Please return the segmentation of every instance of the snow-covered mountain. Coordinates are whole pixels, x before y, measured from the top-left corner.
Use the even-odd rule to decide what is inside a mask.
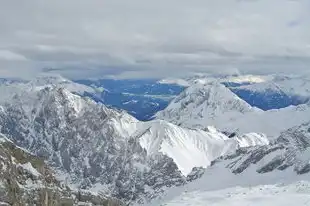
[[[199,82],[203,84],[209,82],[216,81],[220,82],[225,85],[232,85],[234,86],[247,85],[259,83],[262,83],[270,80],[274,78],[271,76],[250,75],[225,75],[205,74],[198,74],[191,77],[183,78],[168,78],[157,81],[162,84],[174,84],[186,87],[188,87],[195,83]]]
[[[309,76],[285,75],[265,75],[267,76],[250,75],[218,76],[210,74],[211,75],[198,75],[183,79],[164,79],[159,82],[164,83],[173,83],[187,86],[188,87],[198,82],[202,84],[205,84],[212,81],[218,81],[227,87],[241,98],[251,105],[264,110],[279,109],[294,105],[296,106],[308,102],[310,98],[310,80]]]
[[[296,204],[305,205],[309,205],[310,177],[310,149],[310,124],[309,122],[302,125],[289,129],[283,133],[269,145],[259,146],[251,148],[240,148],[236,153],[224,156],[214,161],[211,167],[207,168],[201,178],[183,187],[172,189],[160,200],[155,200],[154,205],[203,205],[212,202],[216,205],[224,205],[231,201],[236,201],[231,204],[237,205],[239,204],[260,205],[264,203],[268,205],[280,205],[282,197],[285,205],[291,205],[294,200]],[[214,177],[220,177],[220,181]],[[292,196],[292,200],[286,198]]]
[[[109,109],[90,100],[83,99],[62,88],[46,88],[32,94],[16,95],[11,102],[3,106],[0,117],[1,132],[6,135],[18,145],[48,160],[49,164],[58,169],[67,177],[67,181],[81,189],[87,189],[116,197],[122,200],[131,201],[139,200],[143,197],[152,197],[161,187],[184,183],[184,177],[171,159],[163,155],[158,155],[154,158],[148,157],[138,141],[131,137],[131,133],[135,131],[136,120],[127,114]]]
[[[141,146],[147,151],[148,155],[155,155],[159,153],[164,154],[173,159],[181,172],[186,176],[191,173],[192,169],[196,167],[200,167],[207,168],[213,160],[225,154],[230,153],[241,147],[248,147],[256,145],[267,145],[269,142],[266,136],[258,134],[247,134],[230,138],[219,132],[215,128],[209,127],[207,131],[199,130],[195,130],[182,128],[162,120],[157,120],[142,124],[143,129],[138,129],[138,135]]]
[[[296,106],[290,106],[285,108],[265,111],[253,107],[240,98],[229,89],[220,83],[211,81],[206,83],[201,84],[201,82],[194,84],[188,88],[171,102],[167,108],[157,113],[156,118],[163,119],[178,125],[191,128],[203,128],[212,125],[224,132],[235,133],[251,133],[249,132],[263,133],[270,137],[276,137],[283,131],[294,126],[296,126],[308,121],[310,113],[310,104],[304,104]]]
[[[74,82],[62,77],[63,76],[55,75],[51,76],[43,75],[42,75],[37,77],[32,80],[22,80],[18,81],[4,80],[0,83],[0,92],[1,96],[0,103],[10,101],[10,100],[15,94],[32,93],[38,91],[46,87],[54,87],[65,88],[69,91],[80,95],[84,95],[85,92],[95,94],[96,92],[93,88],[80,84]]]
[[[306,98],[309,98],[310,94],[310,78],[307,76],[274,76],[273,78],[268,81],[258,83],[249,85],[240,86],[239,88],[253,91],[258,92],[265,92],[269,90],[272,90],[285,93],[288,95],[295,95]]]
[[[46,87],[54,87],[56,86],[61,88],[65,88],[71,92],[76,93],[80,95],[82,95],[86,92],[91,93],[96,93],[96,91],[95,89],[85,85],[76,83],[59,75],[52,75],[54,76],[46,75],[41,75],[28,82],[26,86],[27,86],[32,89],[35,89],[39,90]]]
[[[235,150],[242,146],[249,146],[259,144],[268,144],[268,140],[263,136],[246,135],[230,139],[226,136],[214,130],[205,131],[184,129],[163,121],[140,122],[126,113],[108,108],[89,99],[78,96],[65,89],[58,86],[53,87],[49,86],[40,90],[24,90],[24,92],[17,93],[9,100],[2,104],[0,115],[1,132],[7,136],[18,145],[47,160],[49,164],[58,170],[62,179],[79,189],[84,189],[118,198],[128,203],[148,200],[163,192],[168,187],[183,185],[189,180],[197,179],[196,175],[187,176],[194,167],[207,167],[212,160],[222,155]],[[182,159],[184,155],[188,155],[188,159]],[[179,148],[187,153],[180,153]],[[196,156],[190,156],[191,151]]]
[[[277,110],[264,111],[251,106],[218,81],[196,82],[175,99],[160,115],[171,122],[158,119],[142,123],[124,111],[112,109],[83,96],[81,92],[89,90],[69,81],[52,77],[25,83],[11,83],[0,86],[4,94],[1,100],[0,119],[0,131],[9,138],[12,143],[38,157],[46,159],[48,165],[57,171],[58,181],[66,182],[75,191],[87,191],[99,197],[109,196],[122,200],[125,204],[142,203],[150,205],[149,201],[160,196],[166,205],[180,203],[178,195],[187,195],[196,194],[202,198],[214,194],[214,190],[229,193],[238,185],[246,187],[250,184],[258,190],[262,188],[259,184],[270,184],[283,183],[282,179],[288,179],[293,181],[308,180],[305,176],[310,171],[308,163],[309,131],[309,123],[310,106],[306,104]],[[177,195],[167,199],[161,194],[173,194]],[[225,184],[217,184],[219,178],[214,177],[220,177]],[[199,189],[207,192],[195,193]],[[275,187],[275,191],[282,190]],[[250,192],[245,189],[241,192]],[[218,130],[209,125],[214,125]],[[240,193],[233,197],[239,197]]]
[[[259,83],[235,87],[231,87],[231,90],[243,99],[253,106],[259,107],[264,110],[277,109],[287,107],[293,105],[298,105],[306,103],[310,100],[310,79],[306,76],[302,77],[296,76],[273,76],[273,78],[267,81]]]
[[[218,126],[219,124],[228,122],[243,117],[246,113],[255,112],[260,112],[260,110],[252,107],[219,82],[215,81],[205,83],[197,82],[188,88],[172,101],[166,109],[157,113],[156,117],[159,119],[164,119],[179,125],[190,127],[201,127],[203,128],[212,125]]]
[[[86,95],[92,98],[96,101],[112,107],[120,109],[125,110],[130,114],[138,119],[142,121],[150,120],[155,113],[165,108],[174,97],[184,90],[184,86],[182,86],[172,83],[167,83],[163,84],[157,80],[149,79],[134,79],[130,80],[114,79],[84,79],[79,80],[75,80],[76,83],[82,84],[90,87],[97,91],[95,95],[87,92]]]

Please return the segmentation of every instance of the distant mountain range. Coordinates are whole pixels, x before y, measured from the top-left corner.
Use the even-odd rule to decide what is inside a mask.
[[[290,76],[255,76],[251,75],[239,76],[227,76],[215,77],[211,76],[197,76],[184,79],[143,80],[113,80],[109,79],[93,80],[76,80],[75,83],[83,84],[97,90],[96,94],[87,92],[85,95],[90,97],[97,101],[116,108],[125,110],[138,119],[143,121],[150,120],[157,112],[166,108],[171,101],[185,89],[190,86],[197,83],[203,84],[207,82],[216,81],[224,85],[239,97],[250,105],[263,110],[281,109],[290,106],[295,106],[307,103],[310,98],[310,80],[308,77]]]
[[[198,81],[184,91],[169,104],[168,107],[156,114],[156,118],[165,120],[184,127],[195,128],[202,128],[212,125],[224,132],[235,133],[261,132],[269,136],[277,136],[283,131],[292,127],[303,123],[308,120],[310,113],[310,104],[308,103],[295,106],[291,106],[279,109],[265,111],[252,106],[234,93],[227,87],[223,85],[220,81],[209,80],[207,81]]]
[[[77,80],[74,82],[81,84],[86,85],[97,90],[96,94],[88,92],[84,95],[92,98],[96,101],[115,108],[126,110],[130,114],[140,120],[149,120],[153,117],[155,113],[165,108],[172,99],[181,92],[183,91],[184,87],[179,85],[173,84],[162,84],[155,80],[120,80],[102,79],[98,80]]]
[[[151,205],[159,205],[176,206],[195,205],[202,206],[208,204],[212,204],[220,206],[225,205],[253,205],[257,206],[264,205],[309,205],[310,179],[310,157],[309,153],[310,143],[310,123],[308,122],[303,124],[289,129],[285,131],[268,145],[258,146],[247,148],[242,148],[229,155],[225,155],[212,162],[212,165],[206,169],[198,169],[200,178],[182,187],[174,188],[167,192],[165,196],[154,201]]]
[[[65,182],[71,188],[76,191],[83,190],[117,199],[128,204],[147,202],[163,193],[170,187],[183,185],[197,178],[195,168],[201,167],[206,168],[217,158],[243,147],[268,144],[270,142],[264,134],[242,134],[230,137],[211,127],[204,130],[184,128],[161,120],[154,120],[146,122],[139,121],[124,111],[112,109],[87,97],[83,97],[84,90],[90,91],[92,89],[65,79],[56,77],[42,77],[26,83],[8,84],[1,85],[3,95],[7,97],[1,100],[0,121],[0,132],[17,146],[26,150],[35,156],[45,159],[47,164],[55,170],[59,181]]]
[[[233,92],[253,106],[255,106],[263,110],[278,109],[294,105],[294,106],[307,103],[310,99],[310,78],[306,77],[276,77],[269,81],[253,84],[237,86],[230,87]]]
[[[156,113],[153,120],[140,121],[121,108],[114,108],[103,104],[102,94],[107,88],[75,82],[59,76],[43,76],[30,81],[4,81],[0,86],[0,143],[0,160],[15,172],[19,167],[22,173],[9,180],[11,184],[0,184],[0,191],[12,191],[11,186],[17,185],[25,195],[29,192],[39,195],[41,190],[23,190],[27,187],[41,188],[46,189],[46,180],[44,172],[34,162],[38,157],[52,171],[51,176],[56,179],[51,186],[63,192],[57,194],[64,198],[71,197],[72,205],[78,205],[86,194],[89,205],[97,205],[96,201],[111,201],[117,205],[163,205],[171,203],[171,193],[176,198],[181,197],[187,191],[193,192],[202,191],[198,196],[203,197],[208,190],[223,189],[240,185],[264,183],[283,183],[283,177],[289,185],[294,181],[302,180],[309,181],[309,127],[310,103],[267,111],[254,107],[235,94],[223,79],[206,78],[200,79],[190,79],[188,88],[166,85],[166,82],[158,82],[153,86],[142,86],[138,89],[124,86],[120,89],[130,96],[138,95],[139,91],[143,91],[141,96],[158,95],[165,88],[175,87],[175,90],[167,91],[163,94],[172,98],[167,108]],[[13,159],[19,157],[20,150],[25,152],[27,158],[17,162]],[[247,82],[248,86],[260,85],[264,82],[254,78],[255,82]],[[123,105],[136,103],[134,98],[127,101]],[[115,80],[110,89],[117,93]],[[6,176],[0,174],[0,181],[7,182]],[[8,149],[6,143],[2,147],[2,142],[7,142],[14,152]],[[0,196],[0,202],[10,202]],[[233,88],[242,88],[247,86],[234,85]],[[180,205],[189,203],[180,201]],[[34,179],[35,175],[43,177]],[[39,187],[42,182],[45,187]],[[64,187],[67,193],[63,195]],[[23,200],[29,202],[29,198]],[[30,182],[32,176],[34,181]]]

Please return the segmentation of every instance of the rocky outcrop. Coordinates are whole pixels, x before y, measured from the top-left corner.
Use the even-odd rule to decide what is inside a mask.
[[[55,206],[64,205],[68,206],[72,205],[116,205],[114,206],[122,205],[122,203],[115,200],[108,199],[104,197],[96,196],[86,192],[70,190],[70,188],[56,180],[53,170],[45,164],[44,160],[29,153],[25,150],[17,146],[5,137],[1,135],[0,140],[0,201],[2,205],[34,205]]]
[[[145,150],[139,145],[139,140],[131,136],[134,131],[137,120],[125,113],[107,108],[90,100],[79,97],[62,88],[46,88],[37,92],[20,95],[16,95],[13,100],[3,106],[0,115],[1,132],[6,135],[18,145],[38,156],[47,159],[50,165],[68,176],[67,181],[78,186],[79,189],[97,191],[115,198],[129,202],[142,201],[146,198],[152,198],[166,187],[185,183],[185,179],[172,159],[162,154],[148,156]]]
[[[256,172],[261,174],[266,173],[272,172],[276,170],[281,171],[291,168],[298,175],[304,174],[310,172],[310,163],[309,165],[310,157],[310,123],[306,123],[300,126],[292,128],[282,133],[278,138],[268,145],[261,146],[257,146],[252,148],[242,148],[238,149],[235,153],[231,155],[225,156],[215,161],[214,160],[214,164],[225,164],[226,168],[230,169],[233,173],[237,174],[245,172],[249,168],[254,167]]]

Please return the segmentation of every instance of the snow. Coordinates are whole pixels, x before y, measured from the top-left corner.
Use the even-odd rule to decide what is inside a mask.
[[[300,164],[304,169],[303,163],[309,164],[309,135],[308,130],[310,123],[286,131],[281,136],[280,140],[288,138],[292,140],[289,144],[285,144],[284,148],[276,150],[267,150],[275,147],[276,145],[281,146],[281,141],[276,141],[269,146],[248,148],[246,153],[239,153],[239,156],[234,156],[219,159],[210,167],[206,169],[202,177],[182,187],[177,187],[169,189],[163,196],[152,201],[149,205],[164,205],[168,206],[179,205],[219,205],[282,205],[310,205],[310,200],[309,196],[310,188],[310,174],[306,173],[302,175],[296,174],[296,169]],[[286,162],[291,157],[293,161],[293,165],[283,170],[276,167],[272,171],[261,173],[257,172],[262,168],[272,162],[276,159],[280,160],[284,157]],[[240,166],[246,166],[246,168],[240,174],[231,172]],[[247,158],[258,158],[249,164],[248,163],[254,159]]]
[[[281,92],[287,95],[296,95],[300,97],[310,98],[310,77],[306,76],[273,76],[273,78],[268,80],[268,81],[263,82],[259,82],[256,84],[241,86],[237,88],[241,89],[248,90],[255,92],[261,92],[272,91]]]
[[[242,84],[244,83],[248,83],[252,84],[265,82],[268,81],[274,77],[270,76],[252,75],[242,75],[234,76],[218,77],[211,75],[196,75],[196,76],[189,78],[168,78],[158,81],[158,83],[165,84],[176,84],[181,86],[188,87],[194,84],[195,83],[205,84],[212,81],[217,80],[222,83],[226,83],[226,82]]]
[[[233,76],[225,78],[222,82],[226,82],[239,83],[239,84],[244,83],[261,83],[266,81],[271,78],[267,76],[253,75],[241,75],[239,76]]]
[[[156,154],[159,152],[168,156],[174,160],[183,175],[188,175],[194,167],[208,167],[213,160],[223,155],[234,151],[240,147],[245,147],[257,145],[264,145],[269,143],[268,139],[262,135],[252,133],[248,135],[246,134],[236,138],[229,138],[212,127],[209,127],[209,132],[198,129],[194,130],[182,128],[165,121],[157,120],[156,120],[140,124],[139,126],[144,128],[139,130],[140,145],[145,149],[146,149],[149,155]]]
[[[235,137],[235,138],[239,144],[240,147],[250,147],[260,145],[268,145],[269,143],[269,141],[266,135],[262,134],[254,133],[247,133],[247,134]]]
[[[157,121],[151,123],[149,132],[143,134],[140,138],[140,142],[141,146],[147,150],[149,154],[155,154],[158,152],[160,152],[171,157],[178,166],[178,167],[183,174],[186,175],[190,173],[193,167],[199,166],[203,166],[205,167],[209,165],[213,159],[223,154],[228,150],[227,147],[229,148],[229,144],[225,142],[225,136],[220,134],[215,134],[211,135],[205,132],[201,131],[193,131],[180,128],[168,123],[161,121]]]
[[[13,141],[10,140],[5,136],[1,134],[0,135],[0,143],[11,142]]]
[[[234,187],[220,190],[210,191],[205,191],[201,190],[197,191],[185,192],[181,195],[169,201],[161,204],[167,206],[204,206],[208,205],[217,206],[224,206],[228,205],[233,206],[247,206],[245,205],[254,206],[280,206],[303,205],[310,205],[310,198],[309,194],[310,190],[310,182],[298,182],[288,185],[263,185],[252,187]]]
[[[59,75],[52,75],[48,74],[48,75],[43,74],[38,76],[37,77],[25,85],[26,86],[35,90],[39,90],[46,87],[52,87],[56,85],[59,87],[65,88],[70,91],[76,93],[83,94],[84,92],[95,93],[96,91],[92,88],[85,85],[76,83],[63,77]]]
[[[2,104],[8,102],[16,95],[22,95],[26,93],[26,94],[35,93],[47,87],[52,88],[57,86],[59,88],[64,88],[69,91],[75,93],[81,94],[81,95],[85,93],[83,92],[96,93],[96,92],[93,88],[80,84],[76,83],[57,75],[55,76],[46,76],[42,75],[44,76],[39,76],[33,79],[32,81],[28,82],[15,82],[4,84],[0,84],[0,90],[1,98],[0,103]]]
[[[170,78],[166,78],[168,79],[163,79],[159,81],[158,82],[158,83],[163,84],[174,84],[186,87],[190,86],[189,82],[184,79]]]
[[[287,129],[301,124],[309,120],[310,110],[310,104],[306,104],[279,109],[264,111],[251,106],[237,96],[227,88],[218,82],[210,82],[206,84],[197,83],[188,88],[171,102],[166,109],[157,113],[155,118],[165,120],[184,127],[195,128],[205,128],[211,125],[222,131],[243,133],[262,133],[271,139],[278,136],[283,131]]]
[[[166,191],[165,195],[155,199],[151,203],[147,203],[148,206],[165,205],[169,206],[180,205],[212,205],[211,203],[218,206],[235,204],[239,203],[239,205],[254,205],[255,201],[249,202],[251,199],[259,201],[260,200],[257,205],[278,205],[280,204],[279,200],[284,198],[293,194],[296,198],[300,196],[303,200],[307,197],[309,200],[310,184],[310,179],[309,174],[303,175],[297,175],[293,170],[289,169],[282,171],[277,171],[263,174],[259,174],[255,171],[257,167],[252,166],[240,174],[234,174],[227,168],[226,164],[222,164],[220,163],[208,168],[205,173],[201,178],[181,187],[175,187]],[[268,194],[272,195],[271,198],[266,198],[267,193]],[[217,195],[220,199],[214,199]],[[274,198],[276,201],[272,202]]]
[[[78,96],[73,94],[67,90],[63,90],[63,94],[67,97],[69,101],[69,106],[70,104],[71,108],[73,108],[76,113],[80,113],[82,110],[84,106],[84,101]]]
[[[204,84],[197,83],[187,89],[183,92],[170,103],[166,109],[157,113],[156,116],[159,119],[163,119],[182,126],[194,128],[199,125],[203,128],[212,125],[219,128],[227,123],[233,121],[238,118],[244,116],[244,114],[255,111],[260,112],[260,110],[252,107],[233,93],[227,88],[219,82],[212,82]]]
[[[32,165],[30,162],[28,162],[24,164],[20,164],[16,165],[26,170],[32,174],[33,175],[37,177],[41,175]]]
[[[134,104],[138,102],[138,100],[129,100],[131,101],[127,101],[123,103],[123,105],[130,104]]]
[[[271,136],[275,136],[285,129],[302,123],[309,119],[310,105],[303,105],[265,112],[249,105],[234,94],[219,81],[214,82],[207,79],[198,81],[174,100],[159,116],[174,123],[170,123],[164,120],[155,120],[147,122],[140,122],[126,113],[107,108],[94,102],[89,102],[77,95],[72,94],[73,89],[58,89],[40,93],[36,90],[41,88],[41,80],[31,89],[25,89],[24,85],[17,89],[22,98],[20,98],[21,104],[31,117],[36,117],[37,114],[31,114],[34,108],[38,107],[37,112],[45,104],[58,114],[60,118],[64,118],[63,111],[69,111],[76,115],[88,111],[92,112],[90,119],[96,118],[97,123],[102,120],[104,124],[96,125],[99,132],[89,136],[92,141],[80,152],[78,161],[72,163],[76,171],[82,169],[92,169],[91,157],[92,152],[100,152],[101,157],[113,160],[119,154],[101,154],[105,143],[113,143],[118,153],[123,152],[122,148],[130,138],[137,140],[146,151],[149,158],[161,154],[168,156],[173,160],[181,172],[185,176],[191,173],[194,167],[208,168],[202,178],[182,187],[170,189],[161,200],[154,200],[154,205],[233,205],[249,205],[287,204],[281,200],[284,196],[293,199],[304,200],[304,193],[299,191],[308,191],[298,181],[295,185],[292,181],[309,180],[309,175],[297,177],[292,168],[284,172],[278,171],[258,176],[256,170],[281,154],[275,152],[264,156],[261,161],[254,165],[249,166],[244,173],[236,175],[231,173],[226,164],[216,164],[210,168],[211,162],[224,155],[232,153],[241,147],[248,147],[269,144]],[[129,157],[134,169],[147,172],[151,167],[139,158],[136,152],[137,157]],[[90,191],[107,193],[111,192],[110,186],[98,181],[92,185]],[[18,165],[37,177],[41,174],[29,163]],[[256,77],[245,77],[241,79],[234,79],[235,82],[242,81],[262,82],[263,80]],[[82,141],[84,133],[75,136],[76,140],[69,147],[73,147],[81,142],[85,144],[88,141]],[[42,86],[46,83],[53,85],[56,79],[42,79]],[[237,132],[232,139],[220,132]],[[61,85],[72,85],[66,80],[60,79]],[[64,174],[58,178],[67,179],[70,175]],[[114,138],[111,142],[106,141],[105,136]],[[104,162],[99,162],[101,169],[105,167]],[[101,112],[103,116],[96,116],[97,112]],[[82,120],[80,126],[84,128],[85,124]],[[7,140],[4,138],[0,138],[0,143]],[[46,95],[42,99],[37,94]],[[125,167],[120,169],[130,173]],[[289,185],[277,185],[284,182]],[[78,183],[70,186],[79,187]],[[300,160],[308,161],[308,157]],[[164,176],[171,174],[169,170]],[[66,122],[59,121],[60,125]],[[102,139],[95,138],[99,135]],[[125,144],[117,144],[118,141]],[[236,166],[243,162],[239,161]],[[24,93],[19,91],[30,91]],[[115,172],[110,170],[109,174]],[[132,181],[129,177],[127,181]],[[294,186],[299,188],[294,190]],[[124,154],[126,158],[128,154]]]

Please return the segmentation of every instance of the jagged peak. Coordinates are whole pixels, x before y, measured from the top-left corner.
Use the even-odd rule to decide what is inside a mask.
[[[310,122],[306,122],[298,126],[293,127],[281,133],[281,134],[278,138],[274,140],[274,144],[281,143],[288,145],[292,147],[295,147],[300,149],[310,147]]]
[[[202,84],[198,82],[189,87],[171,102],[166,109],[157,113],[156,118],[167,120],[180,125],[191,127],[195,127],[200,125],[204,127],[211,125],[219,126],[217,125],[224,117],[230,121],[230,119],[242,114],[258,110],[260,110],[251,106],[243,100],[241,99],[230,90],[218,81],[210,81]]]
[[[265,135],[253,133],[241,135],[231,138],[218,131],[213,127],[209,126],[207,131],[196,129],[183,128],[162,120],[154,120],[149,122],[142,124],[143,129],[140,128],[135,136],[139,139],[141,146],[151,155],[162,153],[172,158],[176,163],[181,171],[185,176],[189,174],[194,167],[208,167],[215,158],[234,151],[240,147],[248,147],[258,145],[266,145],[270,143]]]
[[[54,87],[58,86],[59,87],[63,87],[72,92],[80,94],[84,94],[85,92],[94,93],[96,93],[94,89],[88,86],[81,84],[76,83],[59,75],[50,75],[44,74],[36,77],[24,86],[29,87],[30,90],[41,90],[42,88],[49,87]]]
[[[211,82],[207,82],[203,83],[197,82],[188,88],[176,98],[173,102],[178,102],[191,97],[197,98],[192,100],[194,104],[196,102],[200,99],[197,99],[198,98],[202,97],[203,99],[202,100],[210,104],[213,102],[219,103],[219,105],[224,103],[228,101],[237,101],[245,107],[247,108],[251,108],[251,106],[243,100],[239,98],[239,97],[226,87],[219,81],[209,81]]]
[[[30,85],[31,84],[38,86],[43,86],[52,84],[58,84],[62,82],[71,82],[71,81],[65,78],[60,75],[56,74],[41,74],[37,76],[32,80],[30,81]]]

